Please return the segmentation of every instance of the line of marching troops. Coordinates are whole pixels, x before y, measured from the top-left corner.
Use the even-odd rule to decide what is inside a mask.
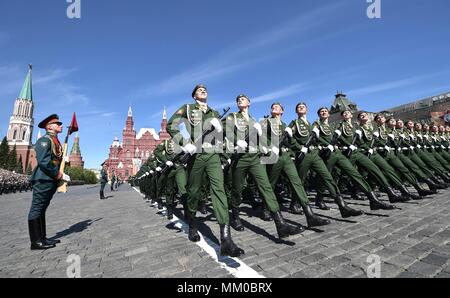
[[[131,184],[138,186],[147,200],[157,203],[159,210],[163,208],[162,197],[166,198],[167,217],[172,220],[178,197],[183,206],[185,219],[189,225],[188,239],[195,242],[200,241],[195,218],[197,210],[206,213],[205,205],[209,197],[220,228],[221,255],[239,256],[245,252],[231,240],[230,226],[237,231],[244,231],[244,226],[240,218],[240,206],[244,198],[260,197],[262,202],[261,219],[268,221],[273,220],[279,237],[283,238],[303,232],[306,227],[287,223],[280,212],[279,193],[287,193],[291,199],[289,211],[295,214],[305,214],[308,227],[329,225],[330,221],[316,215],[310,205],[305,189],[316,191],[315,206],[323,211],[329,209],[322,198],[330,196],[337,205],[343,218],[359,216],[364,213],[348,206],[342,194],[346,191],[355,199],[369,199],[371,210],[391,210],[397,208],[393,204],[422,199],[450,186],[450,127],[425,125],[393,118],[386,119],[385,115],[377,114],[372,123],[369,113],[363,111],[354,116],[349,109],[341,113],[342,120],[336,125],[328,123],[329,111],[325,106],[317,111],[318,120],[310,124],[307,119],[308,108],[305,102],[298,103],[295,108],[298,118],[287,124],[281,119],[285,108],[279,103],[271,104],[271,116],[258,123],[249,113],[251,99],[243,93],[236,98],[238,111],[221,116],[207,104],[208,93],[205,86],[197,85],[193,92],[194,103],[187,104],[178,109],[168,122],[168,131],[172,138],[161,143],[135,176],[130,179]],[[180,136],[180,126],[183,122],[190,135],[190,142]],[[379,199],[380,191],[387,194],[389,202]],[[219,135],[225,136],[224,141],[220,141]],[[182,149],[181,154],[176,150],[177,146]]]
[[[31,190],[31,184],[29,180],[27,175],[19,174],[2,169],[0,169],[0,195],[4,194],[20,192],[25,192]]]

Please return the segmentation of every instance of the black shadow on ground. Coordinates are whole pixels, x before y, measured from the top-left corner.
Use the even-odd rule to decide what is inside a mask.
[[[95,222],[102,220],[104,218],[98,218],[94,220],[89,219],[89,220],[82,221],[73,225],[66,229],[62,231],[56,233],[56,235],[50,238],[48,238],[52,240],[61,238],[74,233],[79,233],[85,230],[86,229]]]

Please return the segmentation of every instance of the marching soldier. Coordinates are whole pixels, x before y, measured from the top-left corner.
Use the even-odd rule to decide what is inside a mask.
[[[63,151],[57,135],[62,132],[62,125],[57,115],[53,114],[39,123],[38,127],[46,130],[46,134],[37,141],[35,146],[37,165],[30,179],[32,183],[33,191],[33,196],[32,203],[28,217],[28,224],[31,243],[31,250],[39,250],[53,248],[61,240],[51,240],[46,238],[46,223],[45,214],[48,207],[53,196],[56,192],[58,185],[61,181],[70,181],[70,177],[59,171],[59,167],[62,160]]]
[[[449,154],[450,146],[450,141],[446,134],[446,130],[445,126],[441,126],[443,125],[439,126],[439,133],[436,134],[439,136],[437,136],[440,141],[440,152],[443,157],[448,161],[446,162],[450,162],[450,152]]]
[[[101,164],[102,168],[100,175],[101,175],[100,182],[101,186],[100,191],[100,199],[103,200],[105,199],[104,193],[104,189],[108,180],[106,169],[106,167],[105,162]]]
[[[438,134],[438,127],[434,124],[430,133],[430,127],[428,126],[424,126],[423,128],[425,131],[424,136],[427,141],[429,148],[429,152],[431,152],[434,157],[447,171],[447,173],[450,172],[450,165],[447,161],[440,153],[442,149],[441,146],[440,142],[440,138]]]
[[[192,92],[192,96],[196,103],[184,105],[178,109],[168,122],[167,131],[178,145],[186,145],[182,147],[183,151],[192,156],[187,168],[188,176],[188,188],[187,213],[185,216],[189,225],[189,239],[194,242],[200,241],[200,237],[198,233],[195,217],[198,207],[199,199],[199,194],[202,184],[204,175],[207,175],[210,181],[210,189],[214,211],[215,215],[220,226],[220,245],[221,255],[229,255],[235,258],[245,252],[232,241],[229,223],[228,203],[224,188],[224,178],[219,154],[213,150],[214,144],[201,140],[201,144],[185,143],[180,133],[179,125],[184,121],[192,142],[197,142],[196,138],[200,137],[203,132],[203,128],[207,128],[214,127],[214,132],[220,134],[223,130],[219,118],[219,113],[211,108],[207,102],[208,95],[206,87],[202,85],[197,85]]]
[[[291,150],[293,133],[291,128],[288,127],[281,119],[284,109],[280,103],[274,103],[271,107],[271,111],[272,117],[264,120],[262,124],[263,132],[263,142],[271,147],[272,144],[277,148],[275,151],[279,152],[279,156],[276,163],[266,165],[267,172],[272,189],[275,191],[276,184],[281,174],[284,173],[290,186],[293,191],[293,196],[290,208],[293,213],[295,213],[297,204],[300,204],[307,219],[308,227],[321,226],[330,224],[329,220],[323,219],[314,214],[311,208],[302,182],[299,177],[294,163],[291,158],[292,154]],[[279,143],[273,144],[272,141],[272,135],[278,138]]]
[[[111,192],[114,191],[114,186],[116,179],[115,173],[113,169],[111,179]]]

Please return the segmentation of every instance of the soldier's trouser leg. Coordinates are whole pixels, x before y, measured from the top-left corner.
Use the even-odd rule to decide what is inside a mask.
[[[336,162],[336,166],[349,177],[360,190],[367,194],[368,193],[372,192],[372,188],[371,187],[363,177],[346,157],[340,153],[334,154],[338,157]]]
[[[448,171],[446,172],[450,171],[450,165],[445,158],[442,157],[438,152],[434,151],[433,150],[433,155],[436,160]]]
[[[232,173],[231,168],[227,168],[229,169],[225,172],[224,173],[224,187],[226,194],[229,207],[230,206],[232,205],[231,200],[232,202],[232,194],[231,196],[232,190],[232,182],[233,184],[232,177]]]
[[[318,154],[316,153],[311,164],[311,169],[314,171],[324,184],[322,185],[329,191],[331,196],[334,197],[339,193],[339,191],[338,187],[331,174],[328,170],[325,164]],[[304,181],[303,178],[302,181]]]
[[[431,177],[435,175],[434,173],[424,162],[415,152],[411,151],[410,151],[406,153],[406,155],[414,164],[418,166],[423,173],[427,176],[427,178]]]
[[[255,157],[250,161],[250,165],[249,172],[252,176],[260,193],[264,200],[267,207],[270,212],[278,212],[280,209],[278,204],[277,199],[268,179],[266,171],[264,167],[260,162],[259,157],[255,155]]]
[[[390,186],[388,180],[375,163],[374,163],[366,156],[359,152],[354,152],[351,157],[350,160],[359,167],[364,169],[365,170],[371,175],[374,177],[377,182],[378,185],[385,189],[389,188]]]
[[[441,153],[442,157],[444,157],[449,164],[450,162],[450,153],[446,151],[442,151]]]
[[[215,215],[219,224],[229,224],[229,217],[227,200],[224,188],[224,184],[223,171],[221,165],[220,159],[218,154],[198,154],[195,159],[189,167],[188,172],[188,209],[193,215],[197,210],[200,197],[200,192],[203,182],[203,176],[205,173],[208,177],[210,182],[210,188],[213,206]]]
[[[288,180],[294,195],[298,201],[302,203],[302,205],[305,205],[309,203],[309,200],[306,193],[304,188],[303,183],[298,175],[298,173],[296,170],[294,162],[291,160],[289,156],[283,156],[283,171],[285,174]]]
[[[445,175],[446,171],[438,161],[432,156],[427,152],[420,150],[417,153],[418,156],[430,167],[440,176]]]
[[[397,155],[399,156],[398,157],[402,162],[418,179],[422,181],[428,178],[428,176],[421,170],[419,166],[414,163],[408,156],[402,153],[401,153]]]
[[[161,198],[162,195],[167,183],[167,178],[169,178],[165,175],[162,175],[157,178],[155,184],[156,182],[156,198]]]
[[[51,200],[57,189],[57,184],[50,181],[35,181],[32,186],[33,190],[33,195],[31,207],[28,216],[28,220],[33,220],[38,218],[41,216],[45,216],[45,212],[49,205]]]
[[[384,175],[388,180],[390,184],[394,185],[396,187],[400,187],[404,184],[403,183],[401,179],[393,167],[379,154],[373,154],[370,158],[371,161],[381,170]]]
[[[182,167],[180,167],[175,170],[175,181],[178,189],[178,193],[181,195],[185,195],[187,192],[186,187],[187,181],[186,172],[184,168]]]
[[[387,162],[400,173],[402,177],[412,185],[416,184],[417,183],[417,179],[416,178],[411,172],[403,163],[399,157],[393,152],[390,152],[384,157]]]

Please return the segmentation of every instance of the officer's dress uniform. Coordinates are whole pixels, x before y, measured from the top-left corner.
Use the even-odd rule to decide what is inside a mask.
[[[62,162],[62,147],[56,135],[52,135],[48,133],[36,141],[35,148],[37,161],[37,165],[32,174],[30,180],[32,184],[33,194],[32,204],[29,213],[28,220],[31,244],[31,249],[51,248],[60,240],[52,241],[46,239],[46,233],[45,214],[48,207],[53,196],[56,192],[59,182],[58,180],[60,163]]]
[[[247,147],[238,149],[237,154],[233,154],[232,159],[232,176],[233,184],[231,197],[232,213],[232,217],[231,224],[233,228],[242,232],[244,228],[239,217],[239,209],[242,199],[242,192],[247,175],[250,174],[258,189],[264,201],[265,205],[271,213],[276,225],[279,237],[282,238],[302,232],[304,228],[300,226],[296,227],[285,223],[282,217],[278,203],[265,169],[261,162],[260,155],[260,149],[258,145],[258,139],[257,132],[254,128],[254,124],[260,124],[248,114],[241,112],[229,114],[224,121],[225,122],[227,143],[230,147],[227,152],[233,152],[237,146],[239,140],[247,142]]]
[[[106,173],[105,169],[102,169],[101,172],[101,177],[100,182],[101,186],[100,191],[100,199],[105,199],[104,193],[104,189],[108,181],[107,173]]]

